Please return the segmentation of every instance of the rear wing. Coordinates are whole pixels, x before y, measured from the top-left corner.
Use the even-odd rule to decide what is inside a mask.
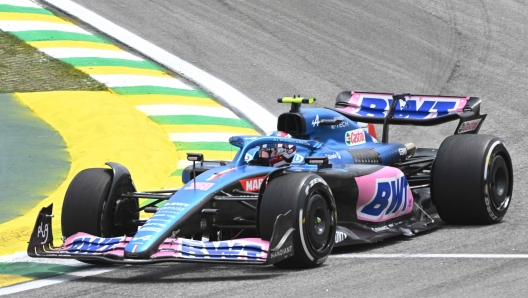
[[[427,126],[436,125],[456,120],[460,120],[454,134],[467,133],[478,133],[486,115],[480,115],[480,108],[481,100],[477,97],[438,96],[430,95],[420,95],[402,94],[398,95],[382,93],[343,91],[337,96],[335,108],[329,108],[354,121],[377,124],[415,125],[420,126]],[[397,102],[393,105],[394,98]],[[391,107],[395,107],[392,112]]]

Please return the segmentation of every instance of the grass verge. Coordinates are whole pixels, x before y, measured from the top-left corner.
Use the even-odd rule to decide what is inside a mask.
[[[83,72],[66,63],[51,57],[20,40],[16,37],[0,30],[0,93],[26,92],[49,91],[77,90],[96,91],[105,90],[108,88],[103,84],[99,83]]]

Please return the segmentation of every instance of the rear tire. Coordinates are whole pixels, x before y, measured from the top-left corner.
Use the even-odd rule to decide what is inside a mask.
[[[445,222],[455,224],[493,224],[502,220],[510,205],[513,188],[513,171],[511,158],[503,142],[499,138],[488,135],[455,135],[446,138],[440,147],[432,169],[432,175],[431,194],[439,215]]]
[[[260,237],[265,240],[270,240],[272,235],[275,221],[278,215],[291,211],[293,218],[293,227],[295,231],[293,235],[294,255],[273,265],[281,268],[312,268],[321,265],[327,258],[333,248],[336,230],[336,206],[332,195],[325,181],[317,175],[309,173],[292,173],[272,179],[268,184],[259,203],[258,216],[258,226]]]

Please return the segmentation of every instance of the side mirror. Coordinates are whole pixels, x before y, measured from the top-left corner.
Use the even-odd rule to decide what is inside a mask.
[[[193,162],[193,173],[194,187],[196,190],[196,182],[195,165],[196,161],[203,162],[203,154],[197,153],[187,153],[187,160]]]
[[[186,153],[187,155],[187,159],[188,161],[192,161],[194,162],[198,161],[202,162],[203,160],[203,154],[197,153]]]

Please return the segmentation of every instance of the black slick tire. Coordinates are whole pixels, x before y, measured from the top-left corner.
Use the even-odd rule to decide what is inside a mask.
[[[137,231],[137,227],[116,225],[115,221],[116,217],[116,205],[121,193],[110,195],[110,191],[113,177],[113,173],[111,169],[97,168],[90,168],[79,172],[73,179],[68,188],[63,202],[61,223],[63,236],[67,237],[79,232],[84,232],[95,236],[104,237],[115,237],[132,234]],[[138,207],[137,199],[128,204],[127,208],[121,208],[128,212],[131,208]],[[131,219],[136,219],[140,215],[127,216]]]
[[[453,224],[492,224],[501,221],[505,215],[511,202],[513,187],[513,171],[511,158],[502,140],[496,137],[488,135],[454,135],[445,139],[440,147],[432,169],[432,175],[431,194],[439,215],[443,221]]]
[[[294,232],[293,234],[294,256],[273,264],[279,268],[300,269],[317,267],[325,261],[333,248],[336,230],[336,205],[330,190],[326,183],[320,176],[309,173],[291,173],[270,180],[259,203],[258,216],[258,224],[259,234],[262,239],[267,240],[271,238],[276,217],[289,211],[292,212]]]

